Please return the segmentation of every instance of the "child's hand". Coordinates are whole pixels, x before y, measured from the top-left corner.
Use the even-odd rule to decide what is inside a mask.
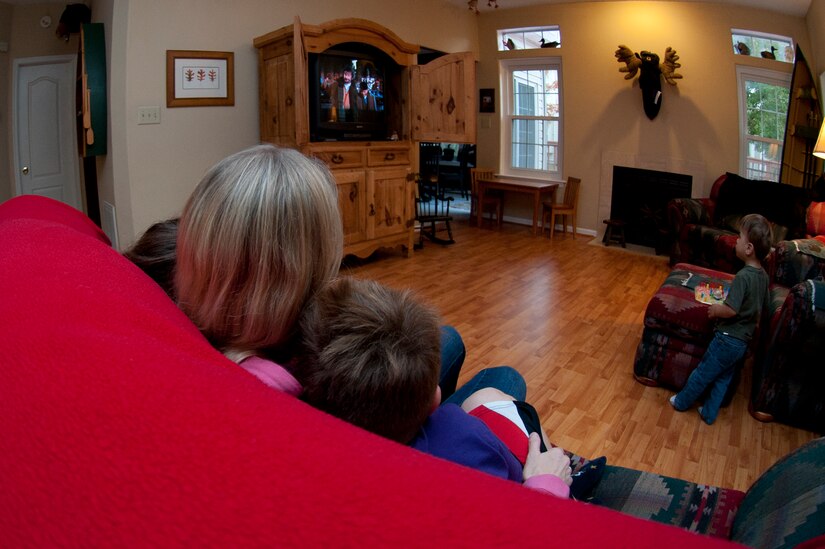
[[[736,315],[736,312],[730,307],[723,303],[718,304],[713,304],[709,306],[708,311],[708,315],[710,319],[723,318],[730,318]]]
[[[524,482],[531,477],[543,474],[551,474],[561,478],[569,487],[572,482],[570,460],[560,448],[553,448],[546,452],[540,452],[540,443],[541,439],[538,433],[530,433],[529,442],[529,448],[523,472]]]

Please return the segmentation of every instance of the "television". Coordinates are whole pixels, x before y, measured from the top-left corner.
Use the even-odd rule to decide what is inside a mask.
[[[386,89],[391,80],[389,72],[395,65],[391,58],[376,48],[368,45],[356,43],[346,43],[317,54],[310,54],[308,59],[309,85],[310,137],[312,141],[345,141],[384,140],[389,138],[389,125],[390,109],[386,94],[392,93],[392,85]]]

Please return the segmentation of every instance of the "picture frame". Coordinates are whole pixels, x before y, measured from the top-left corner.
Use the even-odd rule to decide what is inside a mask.
[[[479,113],[495,113],[495,88],[484,88],[479,90]]]
[[[167,107],[224,106],[233,106],[235,101],[234,92],[234,52],[179,50],[166,50],[166,77]]]

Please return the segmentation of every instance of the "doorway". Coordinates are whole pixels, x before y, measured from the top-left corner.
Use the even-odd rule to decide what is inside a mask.
[[[15,59],[13,66],[13,95],[12,99],[13,135],[13,165],[15,176],[15,195],[34,194],[53,198],[83,211],[78,160],[76,128],[76,55]]]

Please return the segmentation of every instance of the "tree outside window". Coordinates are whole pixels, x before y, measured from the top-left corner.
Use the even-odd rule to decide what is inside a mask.
[[[761,180],[778,181],[780,172],[790,91],[789,81],[790,75],[746,67],[737,67],[738,74],[741,116],[743,120],[741,133],[743,174],[748,178]]]

